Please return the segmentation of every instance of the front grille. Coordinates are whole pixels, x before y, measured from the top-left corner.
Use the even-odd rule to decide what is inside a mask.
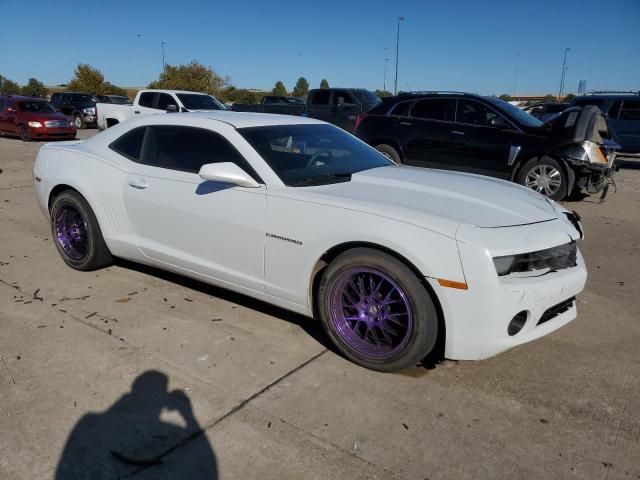
[[[577,246],[575,242],[571,242],[566,244],[539,251],[516,255],[511,272],[527,272],[535,270],[549,269],[555,271],[577,266]]]
[[[50,121],[46,121],[45,123],[45,127],[50,128],[60,128],[69,127],[69,123],[68,121],[58,120],[54,120]]]
[[[575,297],[571,297],[571,298],[560,303],[546,310],[541,317],[537,324],[540,325],[548,321],[549,321],[573,307],[575,301]]]

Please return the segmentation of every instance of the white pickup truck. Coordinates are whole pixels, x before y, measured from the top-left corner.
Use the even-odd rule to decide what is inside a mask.
[[[145,89],[138,92],[132,105],[121,105],[109,103],[96,103],[98,129],[102,130],[123,122],[135,115],[157,114],[167,112],[209,111],[214,110],[227,110],[224,104],[214,97],[204,93],[175,90]]]

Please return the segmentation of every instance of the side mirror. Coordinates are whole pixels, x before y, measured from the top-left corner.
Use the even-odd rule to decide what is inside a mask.
[[[261,185],[256,181],[236,164],[229,162],[222,162],[220,163],[211,163],[202,165],[199,171],[199,176],[204,180],[233,184],[239,186],[251,188],[257,188]]]
[[[502,129],[509,129],[512,127],[501,117],[496,115],[490,119],[489,124],[492,127]]]
[[[167,107],[166,112],[169,113],[174,113],[178,112],[178,108],[177,105],[173,104],[168,104]]]

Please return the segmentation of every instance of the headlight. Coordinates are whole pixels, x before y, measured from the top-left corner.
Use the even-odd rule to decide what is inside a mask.
[[[556,271],[577,266],[577,246],[575,242],[566,244],[543,250],[515,255],[494,257],[493,259],[496,270],[499,276],[503,276],[518,272],[528,272],[538,270]]]
[[[509,274],[513,265],[515,261],[516,256],[511,255],[511,256],[494,257],[494,262],[497,272],[499,276],[503,276]]]
[[[95,114],[95,108],[93,107],[89,107],[87,108],[83,108],[83,113],[92,115]]]
[[[71,121],[69,121],[68,124],[69,127],[74,127],[75,125],[75,123]]]
[[[37,128],[41,128],[43,123],[35,121],[31,121],[29,122],[28,123],[29,127]]]

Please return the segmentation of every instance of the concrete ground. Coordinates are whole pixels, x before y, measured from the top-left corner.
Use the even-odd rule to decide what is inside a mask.
[[[579,298],[579,319],[543,339],[480,362],[443,362],[431,368],[418,367],[399,374],[379,374],[356,367],[329,350],[325,337],[313,321],[228,292],[176,276],[123,263],[100,271],[82,274],[65,266],[54,248],[48,226],[36,204],[31,179],[32,162],[41,144],[0,138],[0,478],[9,480],[61,478],[358,479],[462,479],[513,478],[640,479],[640,169],[620,170],[617,189],[601,205],[595,197],[568,204],[582,215],[587,235],[581,246],[589,268],[588,288]],[[82,130],[81,139],[96,133]]]

